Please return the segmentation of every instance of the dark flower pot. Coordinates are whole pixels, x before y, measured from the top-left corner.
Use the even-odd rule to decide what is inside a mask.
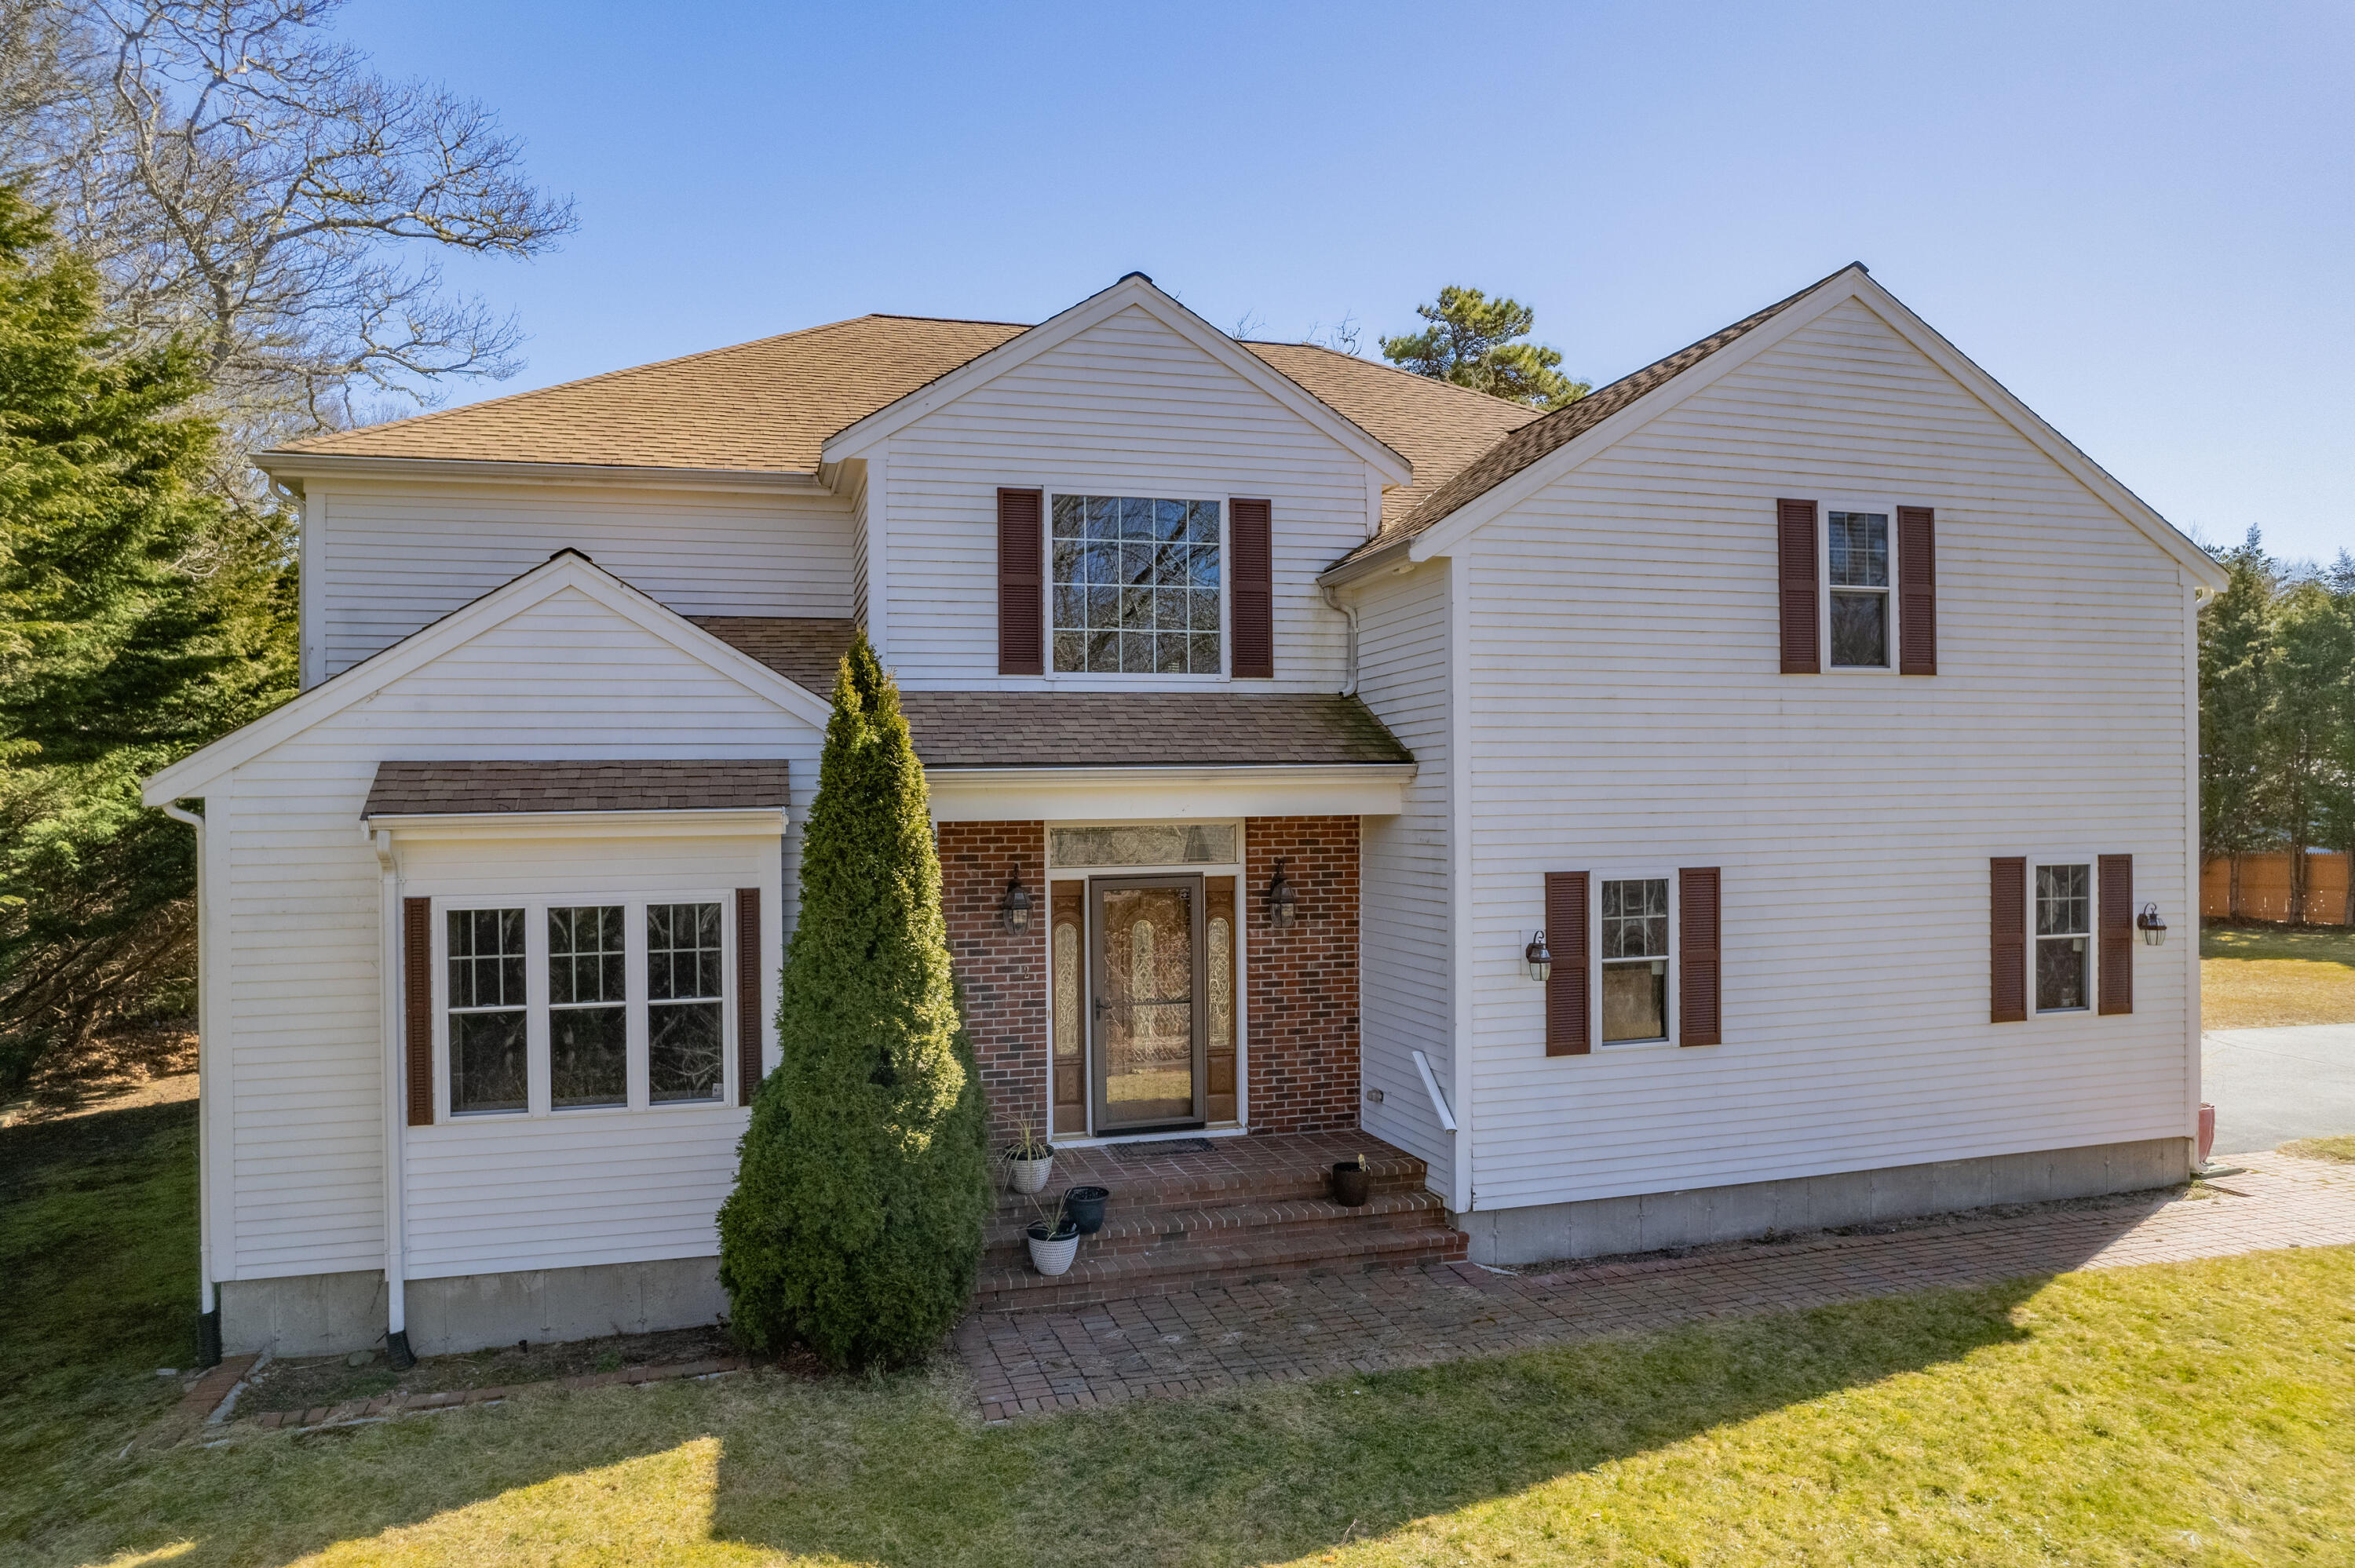
[[[1083,1235],[1096,1233],[1103,1224],[1109,1190],[1100,1186],[1080,1186],[1068,1189],[1063,1197],[1064,1212],[1076,1224],[1079,1234]]]
[[[1370,1191],[1370,1172],[1354,1161],[1336,1163],[1332,1171],[1333,1201],[1343,1206],[1361,1206],[1368,1202]]]

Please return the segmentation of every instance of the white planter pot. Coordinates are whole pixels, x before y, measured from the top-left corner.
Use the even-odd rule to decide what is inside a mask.
[[[1041,1159],[1025,1160],[1009,1156],[1007,1161],[1011,1190],[1017,1193],[1034,1194],[1042,1191],[1050,1180],[1054,1157],[1050,1154]]]
[[[1061,1276],[1071,1266],[1080,1238],[1076,1229],[1060,1239],[1043,1238],[1034,1231],[1026,1233],[1031,1260],[1038,1272],[1048,1277]]]

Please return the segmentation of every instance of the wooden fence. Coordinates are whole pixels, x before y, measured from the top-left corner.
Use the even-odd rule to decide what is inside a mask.
[[[2235,916],[2265,921],[2288,921],[2291,917],[2289,874],[2290,857],[2285,851],[2212,859],[2204,863],[2200,889],[2202,917]],[[2308,854],[2307,922],[2318,925],[2346,925],[2349,860],[2345,853],[2315,852]],[[2238,864],[2238,902],[2233,897],[2233,867]]]

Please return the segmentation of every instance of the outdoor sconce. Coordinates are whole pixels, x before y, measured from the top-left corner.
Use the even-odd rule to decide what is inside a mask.
[[[1288,928],[1296,919],[1298,895],[1284,871],[1287,862],[1280,857],[1275,863],[1274,869],[1265,896],[1270,922],[1276,928]]]
[[[1549,981],[1552,959],[1544,930],[1536,933],[1524,949],[1525,969],[1529,979],[1541,984]]]
[[[2152,947],[2161,946],[2165,942],[2168,927],[2158,912],[2156,903],[2147,903],[2137,916],[2136,924],[2141,932],[2146,944]]]
[[[1009,932],[1019,935],[1028,930],[1034,906],[1033,895],[1020,879],[1018,860],[999,907],[1002,922]]]

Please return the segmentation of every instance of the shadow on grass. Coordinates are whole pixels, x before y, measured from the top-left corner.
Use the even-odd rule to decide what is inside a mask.
[[[983,1428],[955,1372],[821,1383],[772,1376],[545,1397],[500,1407],[314,1435],[253,1435],[226,1447],[117,1457],[126,1410],[95,1411],[73,1387],[152,1374],[155,1356],[183,1351],[192,1240],[191,1107],[177,1105],[9,1132],[5,1266],[42,1298],[7,1314],[7,1360],[50,1369],[8,1384],[8,1412],[47,1434],[37,1465],[15,1470],[0,1531],[24,1543],[8,1561],[76,1563],[189,1543],[176,1564],[289,1563],[344,1542],[440,1561],[618,1550],[623,1561],[740,1546],[884,1563],[1117,1564],[1279,1561],[1502,1496],[1792,1404],[2027,1339],[2010,1317],[2043,1277],[1710,1324],[1413,1371],[1278,1384]]]

